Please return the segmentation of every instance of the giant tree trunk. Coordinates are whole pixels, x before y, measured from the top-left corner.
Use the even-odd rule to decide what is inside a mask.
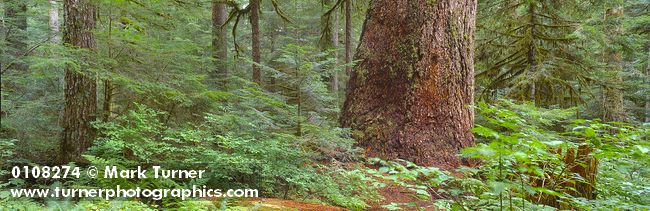
[[[66,163],[72,161],[80,161],[80,155],[91,145],[96,133],[95,129],[91,126],[91,122],[95,120],[97,111],[96,92],[96,83],[94,74],[88,71],[82,64],[81,69],[77,70],[72,67],[68,66],[65,72],[65,104],[63,118],[61,122],[63,127],[62,138],[60,145],[60,158],[62,163]],[[64,0],[64,43],[76,47],[94,50],[95,46],[95,42],[92,31],[95,27],[95,7],[91,4],[91,0]]]
[[[473,126],[473,108],[472,110],[474,77],[473,70],[474,38],[476,7],[476,0],[373,0],[369,9],[355,60],[361,60],[351,74],[341,120],[342,126],[353,128],[353,135],[365,149],[368,156],[377,156],[388,159],[400,158],[409,160],[421,165],[432,165],[442,167],[450,167],[467,164],[457,156],[458,150],[473,145],[473,136],[470,130]]]
[[[10,59],[4,59],[6,64],[4,68],[5,70],[11,68],[20,71],[26,71],[28,67],[24,58],[27,51],[27,31],[26,33],[27,25],[27,6],[25,2],[18,0],[4,0],[5,6],[6,25],[5,38],[7,45],[6,53],[9,55]]]
[[[227,19],[228,14],[226,8],[225,0],[212,0],[212,42],[213,56],[216,61],[216,66],[215,70],[213,74],[213,78],[215,82],[220,80],[222,83],[220,84],[225,84],[228,75],[227,64],[227,42],[226,37],[228,32],[222,28]]]
[[[250,0],[250,19],[252,34],[252,57],[254,64],[252,65],[253,69],[253,81],[261,85],[262,80],[261,77],[261,70],[259,66],[261,58],[260,51],[260,39],[259,20],[260,4],[260,0]]]

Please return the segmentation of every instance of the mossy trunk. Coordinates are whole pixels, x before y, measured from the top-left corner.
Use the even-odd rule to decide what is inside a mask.
[[[250,0],[250,19],[252,34],[252,57],[254,64],[252,65],[253,73],[252,80],[260,85],[262,85],[261,69],[259,65],[261,60],[260,47],[260,35],[259,22],[260,4],[260,0]]]
[[[212,43],[213,57],[216,61],[215,62],[215,69],[212,75],[214,82],[220,81],[219,85],[220,84],[224,86],[227,81],[228,74],[227,63],[227,41],[226,37],[228,32],[222,27],[225,23],[228,17],[225,0],[212,0]]]
[[[617,7],[606,9],[605,23],[608,31],[607,38],[609,47],[605,49],[606,72],[608,76],[608,83],[603,86],[603,121],[626,121],[627,119],[624,105],[623,86],[622,88],[623,80],[621,74],[623,70],[623,54],[613,46],[616,46],[615,40],[619,37],[623,35],[623,27],[622,19],[624,14],[622,5]]]
[[[344,42],[345,54],[345,62],[346,64],[350,64],[352,60],[352,45],[351,41],[352,37],[351,32],[352,34],[351,9],[351,0],[344,0],[345,2],[344,8],[345,12],[345,38]],[[346,74],[350,75],[352,71],[352,69],[349,65],[345,68],[346,70]]]
[[[81,64],[81,69],[75,69],[70,66],[66,67],[65,74],[65,85],[64,96],[65,102],[62,123],[63,131],[60,146],[60,159],[61,163],[65,163],[73,161],[81,161],[81,154],[87,150],[91,145],[95,137],[96,133],[95,129],[91,126],[91,122],[95,121],[97,113],[96,88],[95,74],[89,71],[87,67]],[[64,43],[73,47],[89,49],[91,51],[95,49],[95,40],[92,31],[95,27],[96,10],[90,0],[64,0]],[[88,59],[85,55],[82,59]]]
[[[535,9],[536,5],[532,0],[528,6],[529,7],[528,11],[529,15],[529,23],[530,27],[529,27],[531,38],[532,38],[530,42],[528,42],[527,63],[529,70],[528,74],[530,82],[529,90],[530,88],[529,97],[530,101],[535,105],[537,105],[537,101],[536,94],[537,96],[536,77],[535,75],[537,70],[537,50],[535,46],[537,44],[533,41],[536,39],[536,27],[537,23]]]
[[[354,137],[365,150],[368,156],[376,156],[388,159],[400,158],[409,160],[421,165],[445,167],[453,167],[468,163],[457,156],[459,149],[470,146],[474,143],[470,130],[473,126],[474,114],[472,109],[474,77],[473,71],[474,39],[476,7],[476,0],[373,0],[368,12],[355,60],[361,60],[353,70],[348,86],[346,99],[341,117],[342,126],[352,128]]]

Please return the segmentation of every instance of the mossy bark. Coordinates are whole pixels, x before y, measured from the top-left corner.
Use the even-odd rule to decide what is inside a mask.
[[[474,79],[473,66],[476,0],[440,0],[436,1],[422,0],[374,0],[371,4],[361,37],[361,42],[354,60],[361,60],[351,74],[341,118],[342,126],[353,128],[353,135],[369,156],[376,156],[388,159],[400,158],[409,160],[421,165],[429,165],[443,167],[453,167],[469,163],[456,156],[460,149],[470,146],[474,143],[470,130],[473,126],[474,113],[472,108]]]
[[[259,22],[260,4],[260,0],[250,0],[250,19],[252,34],[252,57],[254,64],[252,65],[253,73],[252,77],[253,81],[261,85],[262,85],[261,69],[259,65],[261,61],[260,46],[260,35]]]
[[[345,0],[344,10],[345,12],[345,38],[344,42],[345,54],[345,62],[346,64],[350,64],[352,61],[352,35],[351,8],[351,0]],[[345,67],[346,70],[346,74],[351,74],[352,70],[352,69],[349,65]]]
[[[608,46],[605,50],[606,73],[608,74],[609,83],[603,86],[603,121],[626,121],[627,119],[624,104],[623,87],[620,85],[624,82],[621,74],[623,70],[623,54],[615,47],[621,45],[614,42],[615,40],[623,34],[623,30],[622,19],[624,15],[624,11],[622,6],[606,9],[605,21],[608,32]]]
[[[219,85],[220,84],[224,86],[227,80],[228,75],[227,62],[227,41],[226,37],[228,32],[222,27],[225,23],[228,18],[226,0],[212,0],[212,43],[213,57],[216,61],[215,62],[215,69],[212,75],[214,81],[220,81]]]

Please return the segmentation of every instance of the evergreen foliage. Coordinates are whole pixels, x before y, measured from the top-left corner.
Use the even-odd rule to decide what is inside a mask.
[[[418,165],[406,160],[386,160],[364,157],[368,149],[358,148],[351,129],[341,127],[339,121],[346,85],[331,88],[334,76],[340,84],[346,84],[351,70],[359,61],[344,62],[344,43],[349,42],[350,52],[357,46],[371,1],[358,0],[304,1],[260,0],[259,28],[260,46],[253,46],[250,0],[224,0],[229,16],[220,29],[227,30],[227,58],[214,57],[211,8],[213,0],[101,0],[91,1],[97,9],[94,37],[97,49],[81,49],[61,42],[63,31],[55,31],[50,24],[50,10],[57,11],[61,30],[65,21],[63,1],[21,0],[1,0],[0,5],[0,118],[0,210],[147,210],[170,209],[195,210],[258,209],[254,205],[248,206],[243,199],[114,199],[41,199],[11,198],[9,188],[112,188],[116,187],[186,188],[196,185],[225,189],[234,188],[258,188],[261,197],[327,204],[355,210],[379,209],[514,210],[574,209],[591,210],[650,210],[650,76],[650,0],[613,1],[557,0],[482,0],[478,2],[475,54],[475,146],[464,149],[460,156],[477,162],[478,166],[449,169]],[[128,168],[162,166],[166,169],[199,169],[207,171],[203,179],[35,179],[13,178],[10,171],[13,166],[58,166],[65,102],[65,68],[76,73],[82,72],[97,82],[97,119],[92,124],[98,135],[80,159],[65,165]],[[261,82],[252,80],[253,66],[261,68]],[[228,70],[226,75],[214,75],[216,63]],[[339,34],[338,46],[328,42],[333,33]],[[262,55],[258,62],[251,58],[255,47]],[[402,200],[398,201],[386,195],[398,191]],[[345,38],[346,21],[352,37]]]

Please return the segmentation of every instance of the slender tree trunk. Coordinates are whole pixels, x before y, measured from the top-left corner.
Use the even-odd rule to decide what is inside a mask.
[[[352,67],[348,64],[350,64],[352,60],[352,48],[351,43],[352,37],[351,32],[352,34],[351,9],[351,0],[345,0],[345,32],[345,54],[346,72],[349,76],[350,75],[352,71]]]
[[[338,49],[339,45],[339,17],[338,12],[334,11],[333,12],[333,17],[331,26],[331,42],[332,48],[337,49]],[[339,88],[339,71],[335,71],[335,72],[330,80],[330,87],[332,92],[337,96],[338,96]],[[338,67],[339,61],[338,57],[339,57],[338,51],[334,51],[333,56],[336,60],[336,64]]]
[[[50,30],[51,36],[50,34],[51,42],[57,44],[61,43],[60,29],[59,18],[59,13],[57,4],[56,0],[50,0],[49,19],[49,24]]]
[[[334,9],[329,17],[323,17],[322,23],[323,25],[323,30],[326,36],[324,42],[321,42],[321,49],[325,51],[328,50],[333,50],[338,48],[338,43],[339,39],[338,32],[338,14]],[[338,72],[334,72],[328,79],[328,88],[331,93],[338,95],[339,81]],[[332,4],[332,0],[324,0],[323,4],[326,9],[329,9]],[[329,55],[336,60],[334,67],[338,62],[338,54],[334,51]]]
[[[274,31],[275,29],[274,27],[269,33],[270,50],[269,55],[274,55],[277,50],[277,43],[276,38],[277,40],[278,34]],[[273,75],[269,78],[269,83],[268,85],[269,91],[274,92],[278,91],[276,77],[277,76]],[[271,66],[275,69],[277,69],[277,65],[276,67],[274,63],[271,63]]]
[[[645,99],[645,122],[650,122],[650,94],[646,94]],[[650,85],[650,47],[648,47],[648,58],[645,70],[645,81],[646,85]],[[648,93],[648,90],[646,90],[646,93]]]
[[[4,67],[3,65],[5,64],[7,56],[5,54],[5,50],[6,46],[3,42],[1,46],[0,44],[0,77],[3,72],[4,74]],[[6,31],[7,29],[4,21],[0,21],[0,40],[6,40],[6,35],[7,35]],[[0,99],[1,97],[3,95],[0,95]],[[2,87],[1,84],[0,87]],[[6,13],[5,16],[6,18]]]
[[[302,81],[300,78],[300,71],[296,67],[295,74],[296,78],[300,80],[297,84],[295,88],[296,88],[297,111],[297,127],[296,136],[301,137],[302,135],[302,97],[301,93]]]
[[[96,90],[96,83],[94,74],[90,72],[82,65],[80,70],[73,69],[73,67],[67,66],[65,73],[65,104],[63,118],[61,122],[63,127],[62,138],[60,145],[60,158],[62,163],[74,161],[81,161],[80,155],[90,147],[96,134],[95,129],[90,125],[96,118],[97,113]],[[64,0],[64,29],[63,41],[68,45],[93,51],[95,48],[95,41],[92,31],[95,27],[95,21],[96,11],[90,0]]]
[[[348,86],[346,100],[341,117],[342,126],[353,128],[353,135],[369,156],[377,156],[388,159],[397,158],[407,159],[421,165],[431,165],[447,168],[470,163],[459,158],[456,153],[462,148],[470,146],[474,143],[470,130],[473,126],[473,92],[474,78],[473,67],[476,0],[373,0],[366,19],[356,57],[361,62],[354,68]]]
[[[104,100],[102,106],[103,111],[102,118],[103,121],[108,121],[112,113],[113,89],[114,91],[113,85],[111,80],[105,79],[104,81],[103,79],[104,87],[104,91],[103,89],[104,96]]]
[[[48,14],[49,18],[48,20],[48,24],[50,31],[49,30],[50,35],[49,39],[52,44],[60,45],[62,43],[61,34],[61,29],[60,31],[61,26],[59,16],[59,3],[55,0],[49,0],[50,6]],[[58,84],[64,84],[64,78],[62,77],[58,77]]]
[[[103,94],[104,94],[103,98],[102,107],[102,121],[108,121],[112,113],[112,104],[114,87],[112,81],[108,78],[103,80]],[[112,37],[112,25],[113,21],[112,16],[112,9],[109,9],[108,14],[108,46],[107,44],[108,52],[108,58],[113,58]],[[111,64],[108,68],[112,73],[114,69]]]
[[[606,48],[606,70],[609,76],[608,83],[604,86],[603,93],[603,121],[626,121],[626,116],[624,106],[624,99],[621,85],[623,82],[622,76],[620,74],[623,70],[623,62],[622,53],[616,50],[611,46]],[[611,8],[606,11],[607,15],[605,21],[606,27],[608,32],[607,35],[610,42],[609,45],[616,45],[612,41],[623,34],[623,29],[621,19],[624,14],[622,5],[618,7]]]
[[[19,71],[27,71],[28,66],[23,58],[27,55],[23,55],[27,53],[27,31],[26,33],[27,25],[27,18],[26,14],[27,10],[27,6],[25,2],[20,0],[4,0],[5,6],[6,25],[5,38],[7,45],[6,51],[11,58],[6,61],[7,63],[4,68],[12,68]]]
[[[227,62],[227,31],[222,28],[226,21],[228,16],[226,8],[225,0],[212,0],[212,42],[213,56],[216,61],[215,67],[216,66],[215,70],[213,74],[213,78],[215,82],[221,80],[221,85],[225,86],[227,79],[228,75]]]
[[[530,84],[530,99],[534,106],[537,104],[536,98],[537,92],[535,73],[537,69],[536,50],[535,44],[536,39],[535,34],[536,36],[536,24],[535,7],[536,7],[535,3],[531,1],[529,5],[529,13],[530,17],[529,22],[530,26],[529,31],[530,29],[531,40],[528,47],[527,58],[527,62],[529,66],[529,80],[531,80]]]
[[[250,19],[252,34],[252,55],[254,64],[252,65],[253,69],[253,76],[252,80],[262,86],[261,70],[259,66],[261,60],[260,49],[260,39],[259,20],[260,4],[260,0],[250,0],[250,4],[251,9],[250,14]]]

